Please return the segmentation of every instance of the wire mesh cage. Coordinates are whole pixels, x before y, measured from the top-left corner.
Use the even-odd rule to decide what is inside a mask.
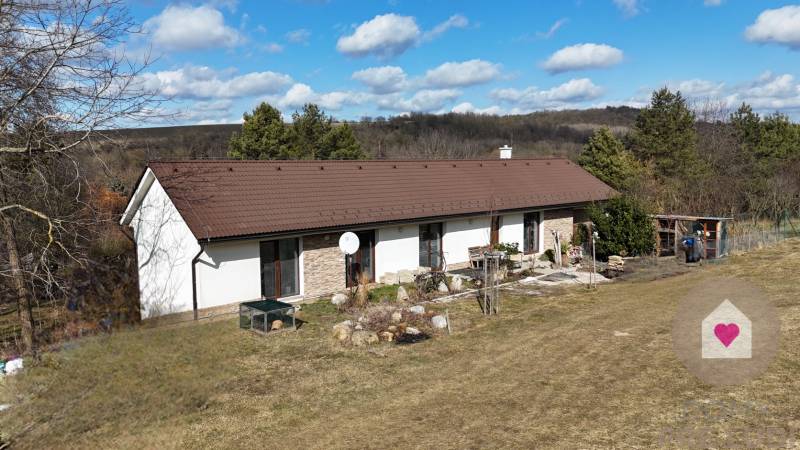
[[[262,300],[258,301],[246,302],[240,304],[239,325],[241,329],[246,329],[263,334],[271,333],[296,329],[295,307],[290,304],[273,300]]]
[[[506,256],[505,252],[492,251],[494,252],[484,252],[483,257],[483,294],[481,304],[484,315],[498,314],[500,307],[500,292],[499,288],[501,279],[499,275],[501,262]]]

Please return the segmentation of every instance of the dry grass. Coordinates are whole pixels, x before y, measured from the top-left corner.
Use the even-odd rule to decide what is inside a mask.
[[[237,330],[233,320],[177,328],[140,330],[84,340],[75,348],[50,357],[45,364],[7,382],[3,395],[14,402],[13,410],[0,413],[0,426],[19,448],[108,447],[368,447],[552,447],[569,448],[662,446],[665,431],[681,426],[709,432],[710,446],[744,446],[752,430],[778,430],[800,439],[800,332],[800,285],[796,282],[800,261],[800,241],[794,241],[668,279],[617,282],[593,292],[575,289],[559,296],[540,298],[505,298],[500,317],[484,318],[473,301],[448,304],[455,334],[408,346],[381,345],[372,351],[340,348],[330,337],[330,325],[341,316],[330,306],[321,303],[304,308],[306,323],[297,333],[285,333],[265,338]],[[745,386],[721,388],[704,385],[685,370],[671,350],[671,319],[678,301],[691,286],[715,275],[737,275],[756,283],[772,295],[783,319],[782,344],[776,359],[764,375]],[[765,408],[757,414],[735,408],[720,416],[696,414],[698,404],[718,405],[720,400]],[[630,333],[627,337],[614,337],[614,330]]]

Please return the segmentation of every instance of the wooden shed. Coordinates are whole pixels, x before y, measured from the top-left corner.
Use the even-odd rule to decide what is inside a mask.
[[[704,240],[705,259],[714,259],[728,255],[728,235],[733,223],[733,218],[725,217],[677,215],[654,215],[658,237],[658,246],[659,256],[677,255],[681,249],[681,242],[684,236],[702,236]]]

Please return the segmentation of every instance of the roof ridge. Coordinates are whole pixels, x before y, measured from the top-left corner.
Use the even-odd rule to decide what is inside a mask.
[[[539,157],[527,157],[507,159],[493,158],[442,159],[376,159],[354,160],[259,160],[251,160],[229,159],[222,158],[216,159],[157,159],[149,161],[148,164],[167,163],[173,164],[178,163],[233,163],[240,164],[244,163],[271,164],[279,163],[284,164],[298,164],[302,163],[309,164],[346,164],[369,163],[386,163],[409,162],[438,163],[444,162],[448,163],[459,162],[504,162],[504,163],[524,161],[571,161],[567,156],[543,156]]]

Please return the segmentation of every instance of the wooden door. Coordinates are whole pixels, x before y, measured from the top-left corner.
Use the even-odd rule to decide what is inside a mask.
[[[492,247],[499,243],[500,216],[492,216],[491,219],[490,243]]]
[[[360,245],[356,253],[347,256],[346,261],[346,279],[348,287],[357,286],[363,273],[367,275],[369,282],[375,282],[374,273],[374,241],[375,243],[374,231],[365,231],[356,233],[359,238]]]

